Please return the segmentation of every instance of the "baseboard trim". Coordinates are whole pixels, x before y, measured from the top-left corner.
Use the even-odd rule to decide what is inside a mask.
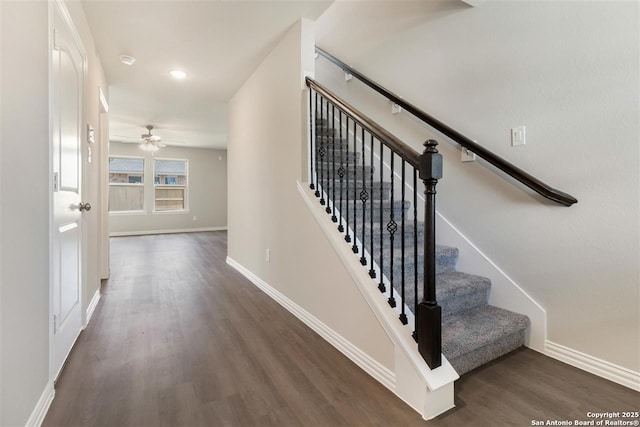
[[[97,305],[101,297],[100,289],[97,289],[94,294],[86,310],[85,321],[83,328],[84,329],[87,327],[91,319]]]
[[[24,426],[29,427],[38,427],[42,424],[52,402],[55,396],[55,392],[53,382],[48,382],[46,386],[31,415]]]
[[[628,369],[611,363],[581,352],[556,343],[551,341],[547,340],[545,346],[545,354],[548,356],[588,372],[637,391],[640,391],[640,373]]]
[[[227,231],[227,225],[222,227],[207,227],[199,228],[177,229],[148,230],[133,231],[111,232],[109,234],[110,237],[132,236],[143,235],[167,234],[184,233],[198,232],[215,231]]]
[[[382,365],[311,314],[233,259],[227,256],[226,260],[227,264],[234,268],[251,282],[326,340],[353,362],[379,382],[390,390],[395,392],[395,373]]]

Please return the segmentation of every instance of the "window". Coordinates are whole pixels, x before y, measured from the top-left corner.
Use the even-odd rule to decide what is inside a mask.
[[[154,163],[155,211],[178,211],[187,209],[187,160],[168,160],[156,159]]]
[[[144,209],[144,158],[122,157],[109,157],[109,212],[118,212],[141,211]]]

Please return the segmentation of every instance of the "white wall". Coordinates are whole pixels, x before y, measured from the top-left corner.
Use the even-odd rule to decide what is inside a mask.
[[[0,426],[24,426],[44,394],[49,380],[49,287],[50,283],[49,256],[50,165],[49,152],[49,87],[48,72],[49,48],[48,1],[23,2],[1,1],[1,14],[0,39],[2,55],[0,89],[0,108],[2,112],[0,135],[2,155],[0,162],[0,228],[1,232],[0,317]],[[86,95],[87,121],[95,124],[96,93],[98,85],[106,86],[102,69],[79,3],[70,2],[68,9],[80,34],[87,53],[88,61]],[[89,300],[99,288],[97,268],[97,222],[89,220],[84,226],[88,245],[86,249],[83,310],[87,307]],[[83,140],[83,164],[87,172],[84,182],[87,192],[82,195],[89,198],[94,206],[95,189],[93,167],[87,164],[87,143]]]
[[[570,208],[556,206],[508,182],[490,167],[477,163],[460,163],[460,150],[406,115],[390,116],[390,104],[356,81],[345,83],[342,73],[324,59],[317,59],[316,77],[420,151],[423,140],[435,136],[445,157],[444,177],[438,188],[438,210],[547,310],[549,341],[636,372],[640,371],[639,257],[639,76],[638,2],[515,2],[487,1],[474,8],[450,2],[419,25],[413,21],[402,31],[384,31],[395,18],[405,12],[404,2],[389,10],[387,2],[368,4],[365,19],[351,21],[365,28],[377,25],[376,42],[365,43],[344,33],[334,22],[358,11],[354,4],[336,2],[319,21],[319,45],[389,89],[542,180],[577,197],[580,203]],[[527,146],[510,148],[510,127],[527,125]],[[386,7],[384,16],[371,11]]]
[[[296,181],[304,178],[306,126],[303,74],[305,70],[313,70],[313,23],[304,19],[292,27],[230,101],[229,127],[229,211],[228,256],[338,333],[387,368],[393,369],[394,359],[393,346],[338,257],[306,206],[296,188]],[[271,250],[270,262],[266,262],[265,249]]]
[[[46,2],[2,2],[1,41],[2,62],[0,99],[2,114],[2,124],[0,138],[2,145],[2,157],[0,167],[0,215],[2,266],[0,285],[2,289],[0,328],[2,348],[0,369],[1,413],[0,425],[7,426],[24,425],[48,382],[49,370],[49,186],[48,57],[48,8]]]
[[[145,157],[145,213],[120,214],[116,213],[110,214],[109,227],[111,235],[156,233],[163,231],[168,231],[222,228],[227,227],[227,150],[219,150],[165,146],[153,156],[140,150],[138,144],[110,142],[110,155]],[[154,195],[148,184],[153,182],[153,158],[187,159],[188,163],[188,211],[172,213],[153,213]]]

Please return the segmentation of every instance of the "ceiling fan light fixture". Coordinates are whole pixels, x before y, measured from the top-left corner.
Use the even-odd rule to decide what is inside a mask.
[[[161,138],[156,135],[152,135],[151,132],[154,127],[151,125],[147,125],[146,128],[149,133],[141,135],[142,139],[140,145],[140,149],[147,152],[153,153],[157,152],[160,148],[160,144]]]
[[[140,145],[141,150],[153,153],[158,151],[159,149],[159,147],[158,146],[153,144],[154,143],[145,142]]]

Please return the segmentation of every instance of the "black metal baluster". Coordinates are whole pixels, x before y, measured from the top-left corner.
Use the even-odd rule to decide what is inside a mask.
[[[359,249],[357,245],[357,214],[356,210],[357,190],[357,124],[354,119],[353,128],[353,140],[354,144],[353,157],[353,163],[354,177],[353,182],[354,186],[353,199],[354,213],[353,211],[354,223],[353,229],[354,235],[352,250],[354,253],[358,253]]]
[[[350,185],[349,173],[350,165],[348,157],[349,149],[349,117],[350,116],[346,115],[346,123],[345,127],[346,131],[346,162],[345,160],[346,166],[347,174],[345,194],[346,210],[346,220],[345,218],[346,226],[346,231],[345,242],[351,242],[350,229],[349,223],[350,221],[350,201],[349,197]]]
[[[333,196],[330,201],[328,200],[326,211],[328,214],[332,214],[332,218],[331,218],[334,223],[337,222],[337,218],[335,214],[336,186],[335,155],[335,130],[334,126],[335,120],[335,107],[333,103],[331,105],[331,117],[330,122],[331,126],[329,127],[331,135],[331,142],[330,147],[332,155],[330,160],[328,155],[327,158],[328,162],[331,161],[331,165],[332,187],[331,186]],[[329,167],[327,169],[329,172]]]
[[[413,338],[417,341],[417,317],[418,295],[418,230],[417,207],[417,195],[418,191],[417,186],[417,169],[414,168],[413,173],[413,225],[414,231],[413,235],[414,245],[414,294],[414,330],[412,334]]]
[[[362,251],[360,261],[361,265],[366,266],[367,264],[367,259],[365,255],[366,239],[366,204],[369,198],[369,194],[366,185],[365,160],[365,132],[364,128],[361,128],[361,150],[362,172],[362,189],[359,195],[362,203],[362,236],[361,234]]]
[[[314,140],[313,135],[316,124],[315,123],[313,111],[313,89],[309,88],[309,134],[310,138],[309,143],[310,156],[309,175],[309,186],[311,190],[315,189],[313,178],[314,174],[314,153],[313,155],[314,147]]]
[[[320,204],[325,205],[324,195],[326,188],[324,180],[324,171],[325,167],[324,164],[325,150],[326,132],[322,131],[321,134],[319,154],[320,158],[320,183],[322,190],[320,193]],[[320,103],[321,119],[321,126],[324,126],[324,104],[323,106],[324,97],[321,97]]]
[[[317,150],[318,150],[318,137],[319,139],[317,128],[322,124],[317,122],[318,118],[319,111],[318,106],[318,93],[314,91],[315,95],[315,107],[316,113],[315,115],[316,119],[316,123],[314,124],[315,134],[315,138],[314,151],[316,151],[315,156],[315,196],[320,198],[320,193],[318,183],[319,165],[320,165],[319,158]]]
[[[384,150],[384,146],[381,140],[380,145],[380,160],[379,164],[380,168],[380,183],[379,181],[380,189],[380,202],[379,217],[380,251],[380,261],[379,266],[381,274],[380,275],[380,280],[378,286],[378,288],[382,294],[386,291],[386,287],[384,283],[384,244],[383,221],[383,203],[382,205],[383,197],[383,176],[384,172],[383,164]]]
[[[394,236],[397,229],[397,224],[394,220],[394,210],[390,209],[390,220],[387,225],[387,230],[390,235],[390,297],[388,298],[388,302],[391,307],[396,307],[396,302],[394,296],[394,270],[393,272],[394,264],[393,254],[394,246]],[[390,192],[391,192],[390,203],[393,208],[394,200],[394,152],[391,150],[390,157],[390,171],[391,175]]]
[[[404,210],[405,202],[405,159],[402,160],[401,169],[402,178],[401,196],[402,201],[401,204],[401,313],[399,317],[402,324],[406,325],[408,321],[405,311],[405,240],[405,208]],[[413,268],[416,269],[417,265]]]
[[[342,112],[343,111],[339,110],[339,118],[338,122],[339,126],[339,138],[340,160],[340,166],[338,170],[338,174],[340,182],[339,195],[340,193],[339,205],[339,209],[340,213],[338,231],[340,232],[344,232],[343,219],[344,212],[343,209],[343,182],[345,174],[344,161],[343,149],[342,126]]]
[[[374,149],[374,138],[371,133],[370,144],[370,185],[369,187],[371,192],[370,215],[370,251],[371,263],[369,271],[369,276],[372,278],[376,278],[376,273],[374,269],[374,262],[375,258],[374,253],[373,218],[374,211],[373,198],[373,179]],[[381,199],[379,203],[382,203]]]

